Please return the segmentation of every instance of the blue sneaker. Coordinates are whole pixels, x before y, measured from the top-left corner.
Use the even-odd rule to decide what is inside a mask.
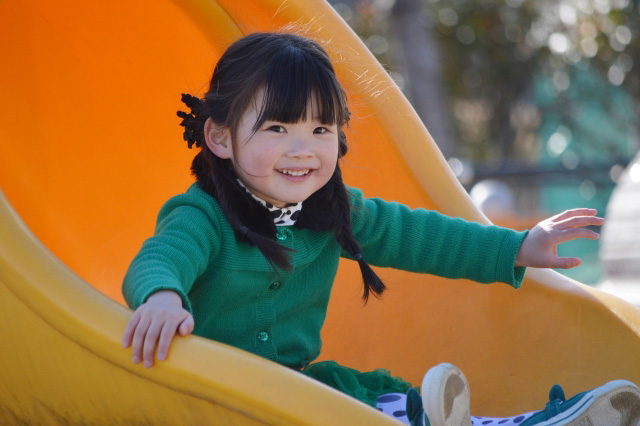
[[[561,425],[588,426],[640,426],[640,391],[637,386],[630,382],[622,380],[616,380],[592,390],[580,393],[566,401],[562,388],[558,385],[554,385],[550,391],[549,400],[545,409],[536,413],[520,424],[520,426],[557,426]]]
[[[412,387],[407,393],[406,408],[406,413],[408,421],[410,426],[431,426],[429,421],[424,412],[423,406],[422,399],[419,393]]]

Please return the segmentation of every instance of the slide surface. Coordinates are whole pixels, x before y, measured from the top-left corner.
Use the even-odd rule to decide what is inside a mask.
[[[175,340],[169,360],[150,370],[130,362],[130,352],[121,348],[120,337],[131,312],[124,306],[119,286],[129,261],[153,230],[156,212],[167,198],[186,189],[192,181],[188,168],[195,152],[186,149],[176,115],[182,93],[203,94],[217,58],[232,41],[249,32],[277,30],[289,25],[326,44],[348,94],[353,119],[348,134],[351,148],[342,165],[347,184],[362,188],[366,194],[487,223],[458,183],[418,117],[379,64],[327,3],[319,0],[168,0],[95,3],[76,0],[5,0],[0,3],[0,87],[0,342],[0,423],[143,424],[394,424],[392,419],[295,372],[240,350],[192,336]],[[543,408],[549,387],[560,382],[569,395],[620,377],[640,384],[640,309],[547,270],[529,270],[522,289],[516,291],[502,284],[484,285],[384,269],[378,270],[389,289],[383,298],[361,305],[361,280],[355,264],[342,262],[325,326],[323,357],[362,370],[384,368],[418,385],[427,368],[445,360],[460,366],[470,380],[473,415],[502,416]]]

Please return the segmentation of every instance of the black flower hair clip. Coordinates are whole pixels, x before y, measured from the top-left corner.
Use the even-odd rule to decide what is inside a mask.
[[[188,143],[188,147],[190,150],[195,143],[195,147],[201,147],[204,142],[204,125],[208,117],[205,104],[201,99],[188,94],[182,94],[182,101],[191,111],[189,112],[177,111],[177,116],[183,119],[180,125],[184,127],[183,138]]]

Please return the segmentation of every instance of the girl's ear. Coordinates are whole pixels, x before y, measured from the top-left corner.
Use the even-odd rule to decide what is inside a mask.
[[[229,129],[221,126],[213,122],[212,118],[208,118],[205,123],[204,129],[204,133],[207,146],[215,155],[223,159],[231,159],[233,155],[230,133]]]

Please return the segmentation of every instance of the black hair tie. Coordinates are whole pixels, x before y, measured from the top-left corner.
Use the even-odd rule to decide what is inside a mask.
[[[246,227],[248,226],[242,226],[239,231],[243,236],[247,236],[247,235],[249,231],[250,230]]]
[[[360,261],[363,259],[361,254],[359,253],[358,253],[354,256],[355,260]]]

